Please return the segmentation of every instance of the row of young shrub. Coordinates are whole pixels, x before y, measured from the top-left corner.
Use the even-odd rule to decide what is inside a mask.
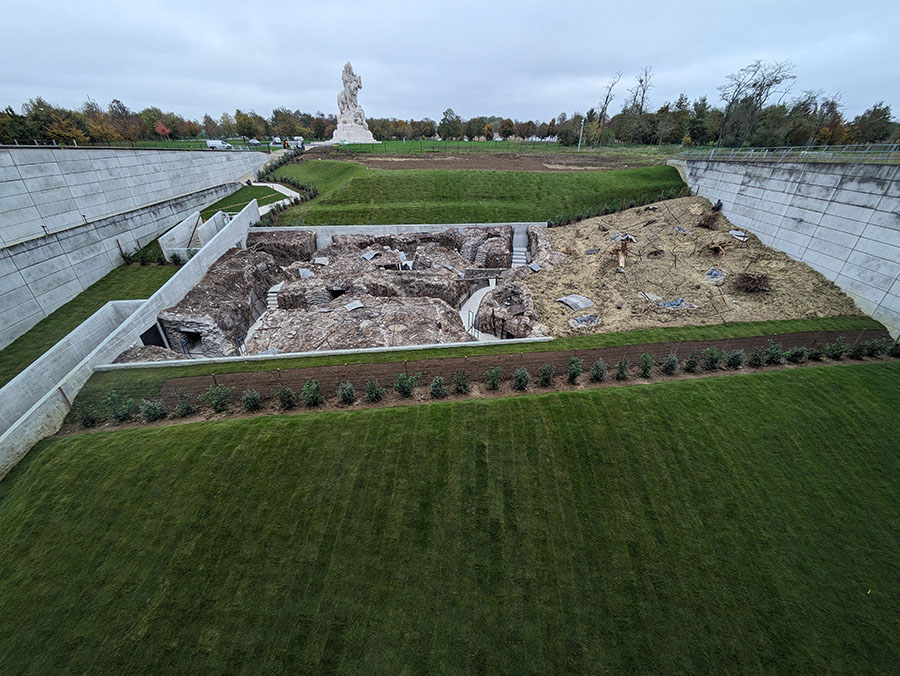
[[[275,170],[287,164],[292,162],[301,156],[304,152],[299,148],[294,148],[289,150],[282,155],[266,164],[258,175],[259,181],[270,181],[274,175]]]
[[[574,213],[560,214],[548,221],[548,226],[553,227],[567,225],[589,218],[606,215],[655,202],[677,198],[682,192],[676,188],[670,188],[659,193],[655,196],[648,194],[644,194],[635,199],[612,202],[594,207],[588,207]]]
[[[299,193],[298,197],[291,198],[290,202],[286,204],[282,202],[277,203],[265,214],[260,219],[255,225],[255,227],[273,227],[277,226],[280,214],[288,209],[301,204],[312,199],[318,195],[318,189],[313,185],[299,182],[297,180],[285,177],[278,180],[282,183],[288,184]]]
[[[832,343],[811,347],[792,347],[788,349],[770,339],[767,344],[748,353],[741,349],[726,351],[711,347],[691,352],[682,360],[670,353],[658,366],[663,374],[671,376],[681,371],[688,373],[708,372],[723,369],[737,370],[747,366],[754,368],[790,363],[797,364],[829,358],[833,360],[875,358],[887,355],[900,358],[900,341],[877,339],[849,345],[842,336]],[[133,398],[114,390],[101,403],[107,419],[119,424],[137,415],[145,422],[153,422],[164,418],[170,413],[161,399],[143,399],[138,403]],[[195,412],[202,403],[216,413],[228,410],[236,388],[215,384],[193,399],[184,393],[180,394],[172,411],[173,417],[182,418]],[[321,406],[325,400],[317,380],[311,379],[304,384],[299,394],[286,386],[272,393],[282,410],[290,410],[302,403],[307,407]],[[451,394],[468,394],[471,388],[470,376],[465,370],[456,371],[449,384],[439,375],[431,381],[429,391],[432,398],[441,399]],[[397,375],[392,389],[401,397],[411,398],[421,378],[421,373],[410,375],[402,372]],[[79,404],[75,410],[76,419],[85,427],[95,426],[103,419],[93,406]],[[263,396],[256,389],[246,389],[239,398],[242,409],[249,412],[261,410],[263,403]],[[376,403],[382,400],[387,389],[370,379],[363,387],[363,398],[368,403]],[[341,382],[335,392],[340,403],[351,406],[359,397],[352,382]],[[595,383],[606,381],[610,368],[601,357],[588,368],[588,380]],[[533,380],[531,373],[523,366],[512,373],[512,388],[518,391],[526,391]],[[552,387],[557,367],[547,362],[539,368],[536,380],[538,387]],[[571,356],[566,372],[566,381],[576,385],[584,370],[583,358]],[[499,390],[503,368],[498,365],[484,371],[483,377],[487,390]],[[618,382],[632,378],[633,369],[627,358],[615,363],[611,377]],[[637,376],[649,379],[656,364],[650,354],[642,353],[637,364]]]

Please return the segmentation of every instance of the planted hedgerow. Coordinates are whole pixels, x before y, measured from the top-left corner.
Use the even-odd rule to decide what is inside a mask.
[[[445,398],[447,395],[447,391],[445,385],[443,376],[437,376],[431,381],[430,392],[431,397],[437,399]]]
[[[467,372],[463,370],[458,370],[453,377],[453,391],[457,394],[467,394],[470,390],[469,376]]]
[[[539,386],[544,387],[548,387],[552,385],[552,381],[556,370],[556,366],[548,363],[541,366],[539,370],[538,381]]]
[[[254,389],[246,389],[241,396],[241,403],[246,411],[251,412],[259,410],[262,405],[262,398],[259,392]]]
[[[104,405],[109,418],[111,418],[117,425],[129,419],[133,411],[134,405],[134,399],[121,394],[116,390],[112,390],[104,400]]]
[[[700,354],[697,350],[690,352],[683,363],[683,368],[686,373],[695,373],[699,371],[700,358]]]
[[[860,360],[864,359],[867,355],[867,348],[865,344],[858,342],[848,347],[847,352],[847,356],[852,359],[856,360]]]
[[[650,378],[651,376],[653,361],[652,357],[647,353],[643,353],[640,358],[640,363],[639,368],[640,376],[644,378]]]
[[[570,384],[576,384],[578,377],[582,374],[583,368],[583,359],[573,355],[570,359],[569,365],[567,371],[567,379]]]
[[[214,385],[208,387],[206,391],[199,395],[198,399],[202,402],[208,404],[214,412],[222,412],[226,410],[235,390],[235,387],[227,387],[223,385]]]
[[[623,381],[629,378],[629,364],[626,358],[617,363],[616,368],[614,374],[614,379],[618,381]]]
[[[709,347],[704,349],[701,355],[701,368],[705,371],[713,371],[718,369],[723,358],[723,353],[717,347]]]
[[[765,348],[765,361],[766,365],[778,365],[784,362],[784,352],[780,343],[775,343],[772,339],[768,339],[768,344]]]
[[[367,403],[376,403],[382,400],[387,388],[381,387],[375,380],[368,380],[364,386],[364,391]]]
[[[838,361],[842,359],[847,350],[847,344],[843,336],[839,336],[833,343],[829,343],[825,345],[825,353],[830,359]]]
[[[748,357],[746,353],[743,349],[737,349],[728,352],[724,358],[726,367],[733,370],[740,369],[747,361]]]
[[[752,351],[748,357],[747,364],[753,368],[762,368],[766,362],[766,350],[762,347],[758,347]]]
[[[498,365],[491,368],[484,372],[484,378],[488,388],[488,389],[493,390],[499,389],[500,383],[500,379],[502,372],[502,367]]]
[[[790,363],[796,364],[805,363],[809,357],[809,349],[801,346],[799,347],[793,347],[787,350],[784,354],[785,359]]]
[[[173,415],[178,418],[183,418],[192,414],[196,409],[193,399],[188,395],[182,392],[178,392],[176,404],[173,410]]]
[[[295,408],[297,403],[297,395],[290,387],[281,387],[276,393],[280,406],[284,410],[289,410]]]
[[[520,391],[526,390],[531,379],[531,374],[523,367],[519,367],[513,374],[513,388]]]
[[[167,414],[167,409],[163,401],[158,399],[143,399],[139,406],[139,411],[141,418],[144,422],[153,422],[164,418]]]
[[[302,396],[307,407],[315,407],[324,403],[324,398],[321,393],[318,381],[316,379],[312,379],[305,382],[302,391]]]
[[[356,399],[356,394],[354,386],[351,382],[343,382],[338,385],[337,392],[339,401],[343,404],[349,405],[354,403]]]
[[[673,375],[677,372],[679,365],[679,360],[675,354],[669,354],[662,363],[661,368],[664,374],[669,375]]]
[[[76,419],[82,427],[89,428],[97,426],[101,420],[93,407],[89,405],[80,403],[75,406],[74,413]]]
[[[592,365],[589,370],[589,379],[593,382],[601,382],[605,380],[608,371],[608,367],[606,363],[602,358],[598,358]]]
[[[408,398],[412,397],[414,388],[418,385],[418,381],[421,376],[421,372],[409,377],[405,372],[401,372],[396,375],[396,380],[394,386],[394,390],[403,397]]]

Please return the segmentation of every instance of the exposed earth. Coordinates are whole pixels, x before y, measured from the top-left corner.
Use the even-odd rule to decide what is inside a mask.
[[[385,155],[356,153],[342,149],[338,150],[328,147],[312,147],[304,154],[306,160],[322,158],[337,159],[354,162],[370,168],[388,169],[440,170],[444,169],[510,171],[557,172],[613,170],[652,166],[664,163],[665,157],[661,155],[657,157],[626,155],[615,153],[603,154],[595,152],[579,154],[570,154],[559,152],[541,153],[537,151],[525,153],[501,152],[480,152],[462,153],[440,152],[403,155]]]
[[[708,200],[690,196],[546,230],[553,250],[567,255],[550,270],[528,275],[524,280],[533,294],[536,313],[554,337],[665,326],[691,325],[862,314],[850,298],[817,271],[761,243],[755,236],[747,232],[745,242],[728,233],[735,228],[719,213],[713,230],[698,227],[699,220],[713,211]],[[769,291],[745,293],[735,289],[734,277],[743,272],[767,274]],[[594,306],[576,312],[556,300],[569,294],[580,294],[594,302]],[[617,272],[621,238],[613,239],[617,233],[633,235],[635,242],[629,242],[624,272]],[[571,319],[595,314],[598,324],[576,328],[569,324]],[[723,254],[717,255],[708,249],[709,243],[725,242]],[[710,271],[725,277],[715,282],[704,276]],[[682,304],[666,307],[657,303],[678,303]]]

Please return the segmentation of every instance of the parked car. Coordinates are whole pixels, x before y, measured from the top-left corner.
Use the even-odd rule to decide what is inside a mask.
[[[271,145],[280,145],[282,144],[282,140],[280,137],[276,136],[274,137],[273,137],[271,141]]]
[[[216,150],[229,150],[233,149],[232,145],[223,141],[219,140],[207,140],[206,144],[209,149]]]
[[[261,145],[261,142],[257,139],[253,138],[248,141],[248,145],[253,146],[257,146]]]

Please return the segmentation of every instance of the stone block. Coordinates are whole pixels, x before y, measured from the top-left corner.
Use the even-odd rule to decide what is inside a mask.
[[[860,207],[867,209],[875,209],[880,201],[883,193],[881,191],[874,193],[859,192],[842,188],[838,188],[832,197],[832,201]]]
[[[44,312],[49,314],[74,298],[84,289],[77,278],[65,277],[61,276],[55,280],[55,284],[44,292],[37,295],[36,299]]]
[[[900,295],[896,295],[888,293],[882,301],[881,306],[890,310],[895,313],[900,317]]]
[[[12,275],[7,275],[2,278],[4,282],[9,279],[10,285],[2,287],[4,293],[0,293],[0,311],[4,311],[22,305],[28,301],[35,299],[33,294],[20,274],[15,273]]]
[[[834,280],[841,270],[845,262],[814,250],[810,246],[803,256],[804,261],[819,271],[824,273],[826,269],[832,276],[826,275],[830,279]]]
[[[52,150],[47,149],[31,148],[23,147],[21,150],[17,149],[14,159],[15,164],[20,167],[31,164],[46,163],[54,163],[56,160]]]
[[[57,187],[38,190],[34,188],[29,188],[32,199],[35,204],[39,209],[41,204],[54,202],[69,199],[72,197],[71,193],[68,187],[63,185],[62,187]]]
[[[0,197],[0,213],[4,213],[35,206],[34,202],[30,194],[29,195],[27,192]]]
[[[801,247],[805,248],[811,240],[810,236],[793,230],[788,227],[784,221],[777,235],[779,239],[784,240]]]
[[[828,187],[805,183],[801,183],[796,185],[795,195],[813,200],[812,204],[816,206],[807,206],[804,208],[808,208],[818,211],[824,211],[824,203],[831,199],[834,189]],[[800,207],[805,205],[797,203]]]
[[[847,246],[840,244],[831,242],[820,238],[812,238],[807,246],[811,250],[828,255],[832,258],[842,261],[846,261],[852,252],[852,247]]]
[[[836,202],[830,202],[825,213],[831,215],[850,220],[867,223],[872,213],[872,208],[866,208],[853,205]]]
[[[868,262],[864,263],[858,263],[893,278],[900,274],[900,247],[864,238],[860,238],[856,244],[854,254],[858,254],[861,259]],[[855,256],[851,256],[848,260],[853,260]]]
[[[860,236],[866,227],[865,222],[857,221],[826,213],[821,218],[819,222],[820,227],[827,227],[833,230],[837,230]]]
[[[881,209],[871,212],[871,216],[868,223],[884,228],[895,230],[900,230],[900,203],[894,205],[888,205],[894,208],[890,211]]]
[[[897,279],[888,291],[893,295],[900,296],[900,279]]]
[[[28,179],[44,177],[54,175],[60,175],[59,167],[54,161],[47,163],[38,163],[34,164],[18,165],[18,169],[20,176],[24,179]]]
[[[76,207],[74,199],[70,198],[51,202],[41,202],[39,194],[33,195],[38,211],[42,217],[51,216],[69,211],[74,211]]]
[[[781,235],[783,231],[781,231],[772,246],[782,251],[796,260],[802,260],[806,247],[782,238]]]
[[[836,188],[839,184],[841,179],[841,175],[821,170],[820,165],[815,165],[815,168],[809,168],[803,171],[797,182],[799,184],[815,185],[827,188]]]

